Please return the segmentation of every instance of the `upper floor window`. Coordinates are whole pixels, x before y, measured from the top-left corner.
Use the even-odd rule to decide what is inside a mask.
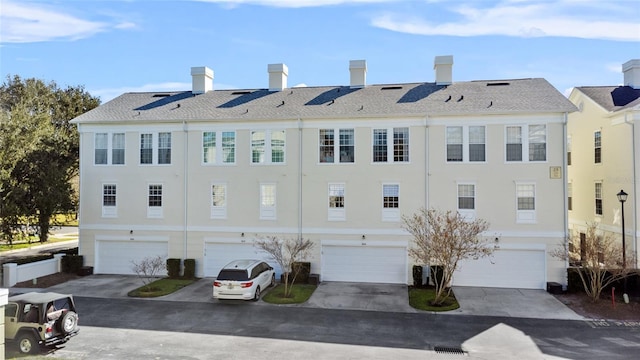
[[[597,163],[601,163],[602,159],[601,146],[601,131],[598,131],[594,132],[594,162]]]
[[[568,210],[572,210],[572,193],[573,193],[572,189],[573,187],[571,182],[570,181],[567,185],[568,205]]]
[[[568,136],[567,139],[567,165],[571,165],[572,163],[572,140],[571,136]]]
[[[319,129],[319,163],[353,163],[355,160],[355,150],[354,129]],[[335,139],[337,133],[339,139]]]
[[[528,162],[541,161],[546,161],[546,125],[525,125],[521,126],[506,126],[506,161],[511,162],[530,161]],[[524,154],[529,154],[526,158]]]
[[[383,184],[382,189],[382,221],[400,221],[399,198],[399,184]]]
[[[447,162],[483,162],[487,159],[485,150],[486,144],[485,126],[450,126],[446,128],[447,158]]]
[[[457,203],[458,211],[465,219],[469,219],[471,220],[475,219],[475,184],[459,183],[457,186]]]
[[[117,217],[117,209],[116,204],[117,206],[116,188],[116,184],[103,184],[102,201],[102,217]]]
[[[276,184],[270,183],[264,183],[260,185],[260,219],[265,220],[275,220],[277,215],[276,210]]]
[[[211,187],[211,219],[225,219],[227,212],[227,197],[226,184],[220,183],[214,183]]]
[[[148,198],[147,217],[154,218],[163,218],[163,184],[148,184]]]
[[[146,133],[140,134],[140,164],[171,164],[171,132],[161,132],[159,133]]]
[[[330,183],[328,186],[328,197],[329,202],[328,207],[328,221],[341,221],[345,220],[346,216],[345,207],[345,183]]]
[[[603,215],[603,211],[602,192],[602,183],[600,182],[596,182],[595,185],[595,214],[598,215]]]
[[[111,134],[107,133],[95,133],[94,164],[101,165],[111,164],[118,165],[124,164],[125,146],[125,133],[115,133]]]
[[[279,130],[275,131],[267,130],[257,130],[251,132],[251,162],[255,164],[284,163],[285,161],[285,130]]]
[[[235,164],[236,133],[232,131],[205,131],[203,134],[203,140],[202,144],[203,148],[203,158],[202,160],[204,164]]]
[[[517,214],[516,218],[518,223],[536,223],[536,188],[534,183],[516,183]]]
[[[372,153],[373,162],[409,162],[409,128],[389,128],[387,129],[373,129],[373,155]],[[387,145],[393,141],[392,146]]]

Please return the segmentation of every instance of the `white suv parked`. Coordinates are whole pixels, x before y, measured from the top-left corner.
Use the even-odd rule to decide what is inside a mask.
[[[213,299],[220,299],[259,300],[261,291],[271,286],[275,285],[275,270],[265,262],[260,260],[235,260],[224,266],[220,271],[213,285]]]

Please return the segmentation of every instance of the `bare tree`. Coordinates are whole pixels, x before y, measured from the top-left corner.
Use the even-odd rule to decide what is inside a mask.
[[[146,290],[150,292],[150,285],[155,279],[161,271],[166,270],[166,263],[165,259],[161,256],[157,256],[153,257],[147,257],[138,262],[134,261],[131,261],[132,265],[132,270],[139,276],[143,283]]]
[[[490,255],[493,251],[493,247],[489,246],[489,241],[479,235],[490,227],[486,220],[478,219],[471,221],[467,220],[457,212],[421,208],[418,212],[410,216],[403,215],[403,228],[413,236],[413,246],[409,250],[409,254],[417,263],[442,266],[442,276],[434,276],[433,272],[430,276],[435,285],[436,296],[431,305],[442,305],[446,298],[450,295],[451,289],[449,284],[460,261],[471,258],[476,259]]]
[[[556,258],[578,264],[575,268],[581,280],[585,292],[593,302],[597,302],[604,288],[618,281],[623,279],[636,270],[623,265],[621,243],[615,239],[612,233],[603,232],[598,229],[598,222],[587,223],[584,241],[569,238],[573,246],[567,248],[566,244],[552,251],[551,255]],[[627,252],[627,259],[626,264],[635,264],[635,256]]]
[[[285,297],[291,297],[291,285],[294,283],[299,271],[293,268],[294,263],[307,260],[311,254],[314,244],[311,240],[302,238],[281,238],[277,236],[263,236],[255,239],[254,246],[268,253],[280,266],[284,274],[285,279],[284,284],[285,288],[284,293]],[[291,281],[288,280],[291,273],[292,275]]]

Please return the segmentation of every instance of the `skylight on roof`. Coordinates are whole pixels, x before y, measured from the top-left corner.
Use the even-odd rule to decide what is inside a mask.
[[[487,83],[486,86],[507,86],[511,84],[508,82],[495,82],[493,83]]]
[[[386,87],[382,87],[381,90],[395,90],[402,89],[402,86],[384,86]]]
[[[160,94],[154,94],[153,97],[168,97],[171,95],[169,94],[164,93]]]
[[[252,92],[250,91],[247,90],[243,91],[235,91],[230,94],[232,95],[240,95],[249,94]]]

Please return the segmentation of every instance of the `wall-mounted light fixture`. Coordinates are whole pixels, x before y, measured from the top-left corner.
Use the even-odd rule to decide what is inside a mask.
[[[241,234],[241,237],[244,237],[245,235],[245,234],[243,231]]]
[[[362,238],[363,240],[367,238],[366,237],[365,235],[362,235]]]
[[[131,231],[128,233],[133,234],[133,230],[129,230]]]

